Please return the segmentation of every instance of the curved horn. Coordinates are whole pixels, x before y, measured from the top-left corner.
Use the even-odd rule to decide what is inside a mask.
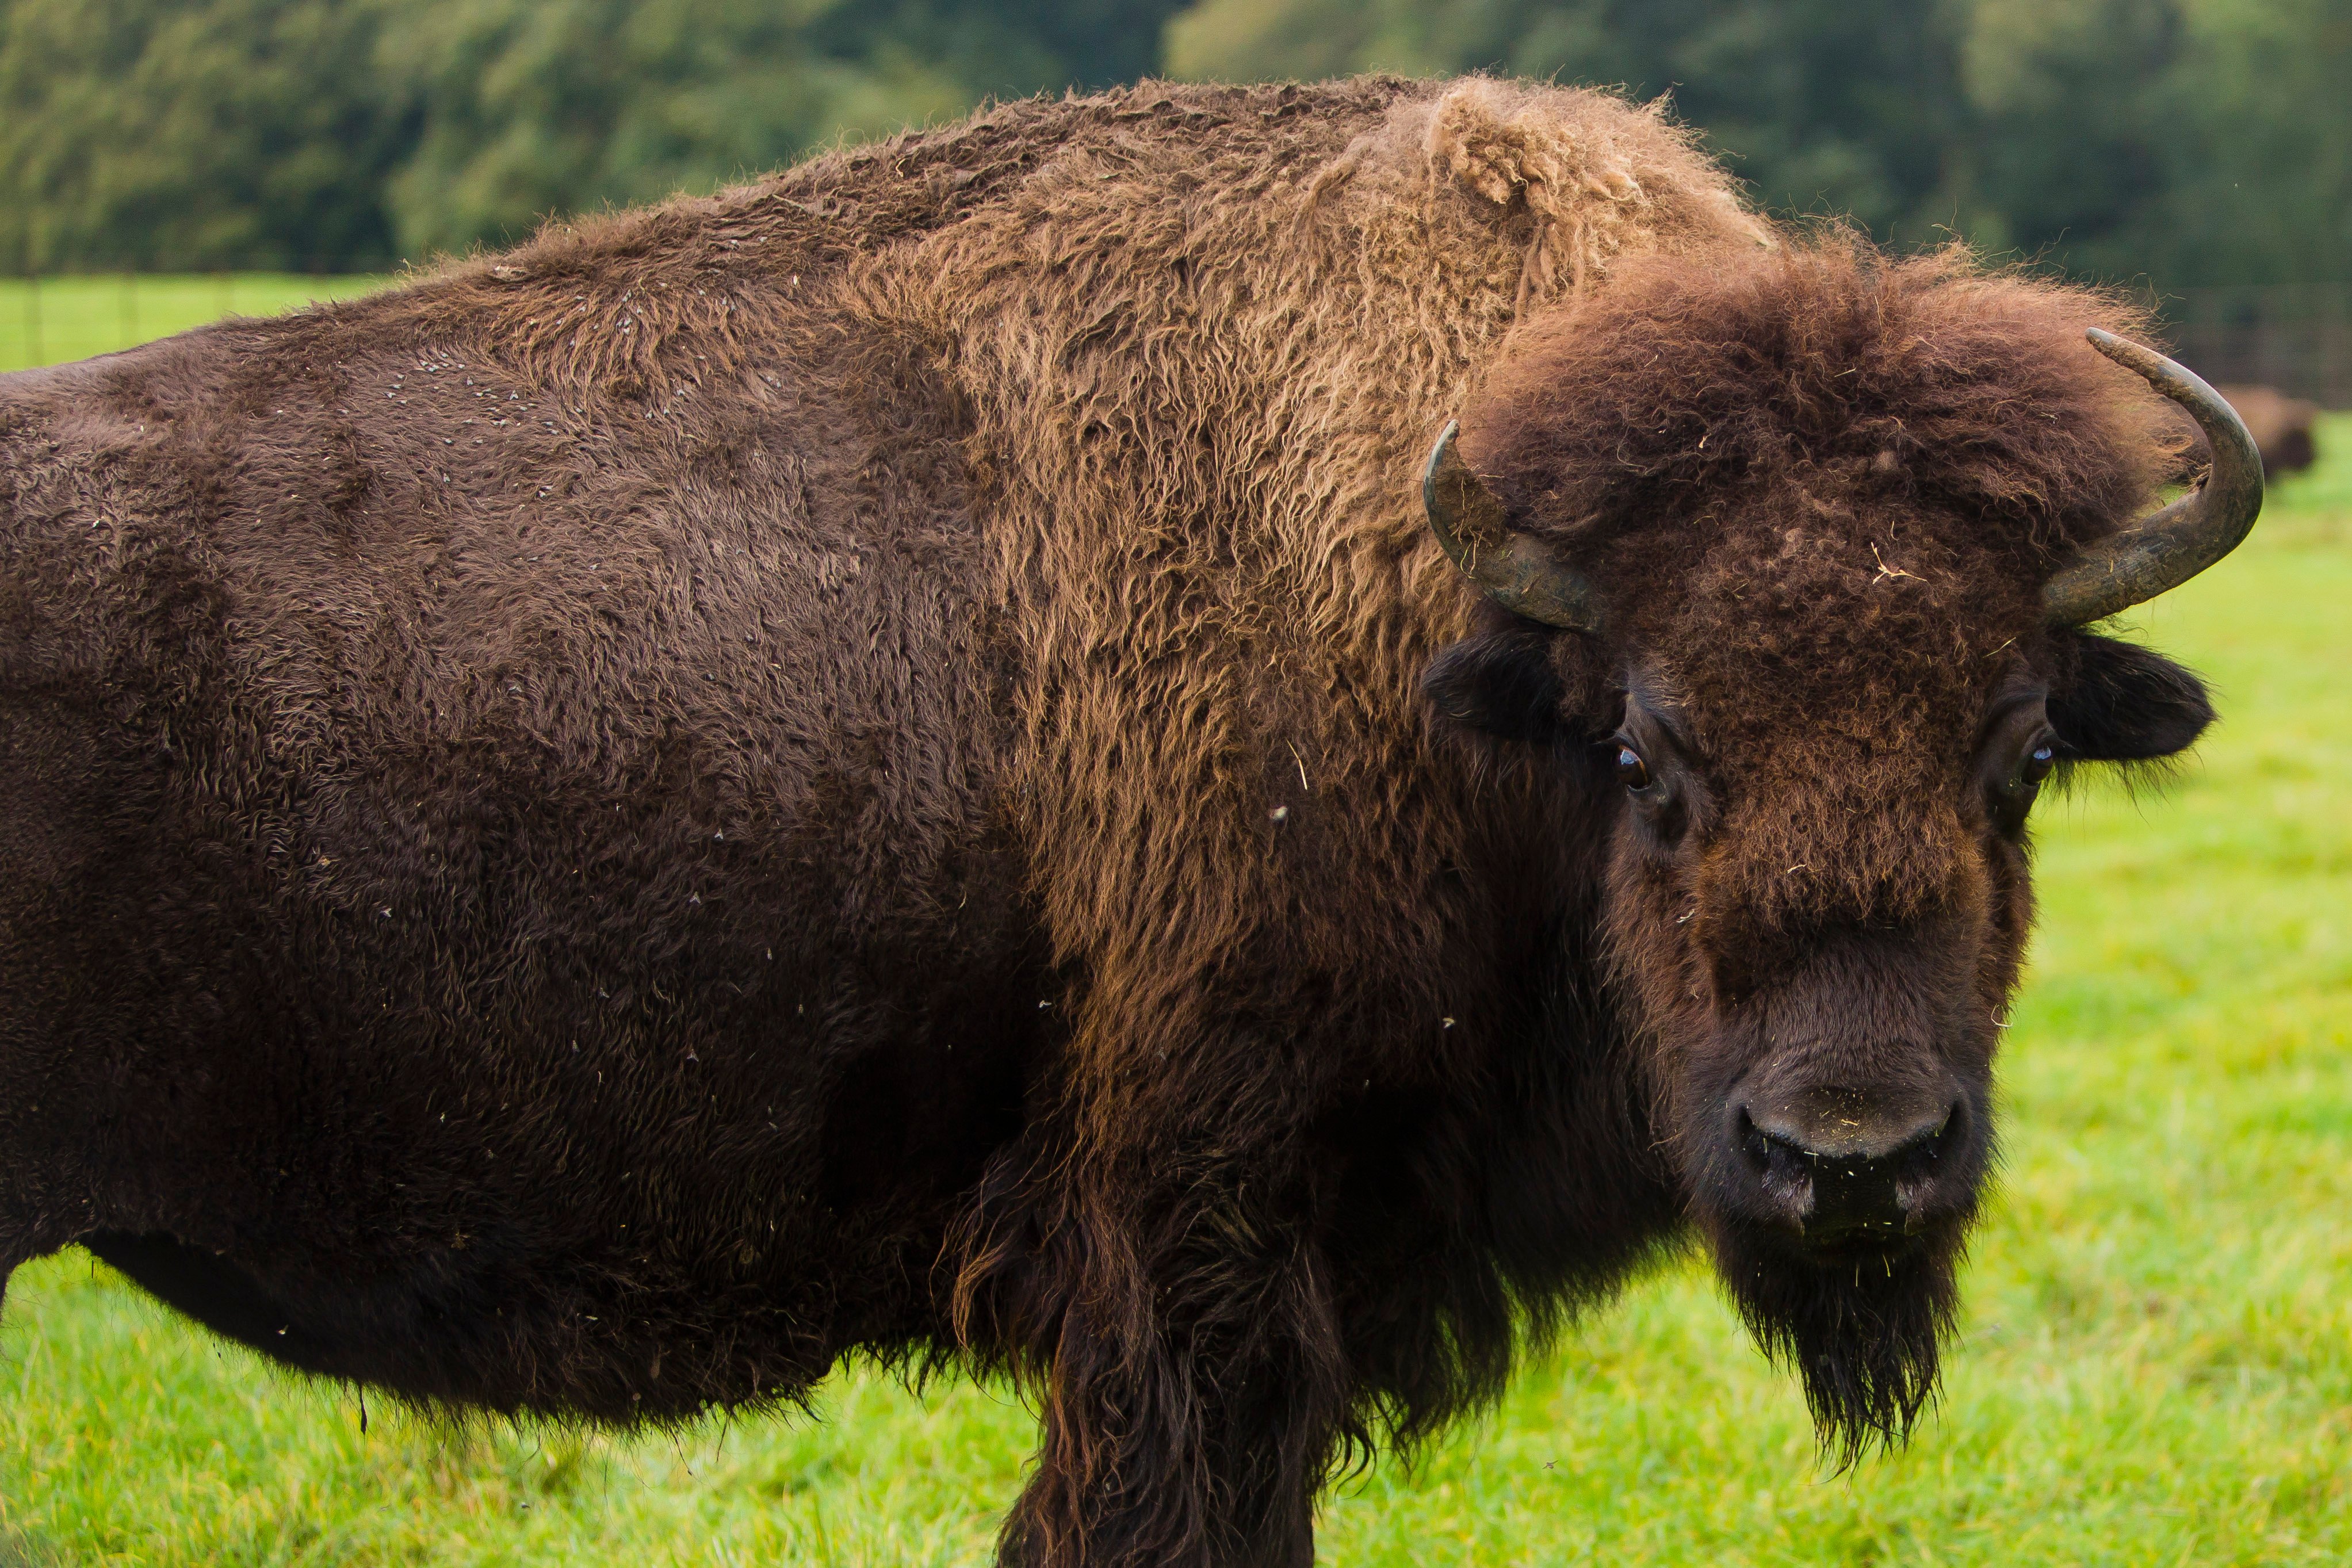
[[[1589,584],[1531,539],[1510,531],[1505,509],[1454,450],[1459,421],[1449,421],[1430,454],[1423,474],[1423,493],[1431,529],[1450,560],[1490,598],[1515,614],[1554,626],[1583,631],[1597,631],[1601,624],[1598,598]]]
[[[2259,452],[2242,420],[2224,399],[2195,374],[2161,354],[2095,328],[2086,333],[2092,344],[2109,358],[2145,377],[2158,391],[2181,405],[2205,432],[2213,454],[2210,473],[2194,491],[2086,551],[2050,580],[2043,589],[2044,612],[2050,625],[2072,626],[2101,619],[2174,588],[2222,558],[2251,531],[2263,500],[2263,478]]]

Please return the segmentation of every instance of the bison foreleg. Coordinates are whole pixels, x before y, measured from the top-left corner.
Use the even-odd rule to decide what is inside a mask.
[[[1195,1176],[1181,1197],[1142,1215],[1135,1203],[1086,1205],[1054,1231],[1066,1274],[1045,1375],[1043,1443],[1036,1472],[1003,1527],[1002,1562],[1032,1568],[1308,1568],[1312,1559],[1312,1507],[1339,1439],[1349,1400],[1345,1364],[1328,1293],[1303,1229],[1268,1212],[1258,1185],[1222,1171]]]

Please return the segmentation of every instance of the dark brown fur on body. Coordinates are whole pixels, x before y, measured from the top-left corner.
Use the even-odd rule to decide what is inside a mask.
[[[1791,1352],[1825,1420],[1850,1434],[1901,1428],[1922,1399],[1989,1131],[1983,1082],[2029,913],[2021,827],[1985,781],[1988,711],[2042,701],[2073,756],[2157,756],[2193,739],[2203,699],[2171,666],[2035,620],[2040,579],[2137,506],[2160,458],[2135,385],[2080,343],[2098,299],[1818,245],[1779,253],[1670,126],[1606,97],[1496,84],[1366,81],[1313,89],[1169,89],[1008,106],[964,126],[820,160],[761,186],[563,230],[376,299],[0,382],[0,1265],[82,1239],[168,1299],[291,1363],[430,1400],[632,1420],[798,1396],[850,1350],[1015,1369],[1043,1405],[1042,1463],[1006,1525],[1007,1556],[1032,1563],[1303,1563],[1319,1481],[1384,1434],[1412,1440],[1502,1386],[1514,1348],[1695,1226],[1767,1342]],[[1727,1168],[1710,1116],[1762,1062],[1892,1080],[1925,1061],[1974,1096],[1928,1230],[1855,1271],[1792,1242]],[[1481,607],[1425,537],[1411,479],[1432,435],[1469,394],[1465,445],[1528,525],[1577,553],[1612,596],[1608,637],[1545,633]],[[1675,734],[1671,813],[1628,801],[1601,742],[1621,725]]]

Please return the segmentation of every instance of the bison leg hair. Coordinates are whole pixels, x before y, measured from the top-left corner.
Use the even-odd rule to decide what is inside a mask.
[[[1267,1354],[1256,1365],[1202,1366],[1165,1344],[1137,1356],[1075,1321],[1066,1324],[1045,1409],[1038,1468],[1005,1521],[999,1562],[1007,1568],[1312,1568],[1312,1507],[1329,1445],[1328,1425],[1297,1421],[1289,1384],[1298,1369]]]
[[[1350,1384],[1339,1324],[1316,1251],[1291,1206],[1267,1199],[1281,1184],[1267,1169],[1172,1159],[1159,1168],[1184,1170],[1191,1179],[1181,1194],[1160,1191],[1131,1165],[1123,1183],[1097,1168],[1088,1195],[1031,1188],[1019,1226],[1035,1246],[1001,1276],[982,1261],[972,1303],[1000,1331],[1015,1325],[1043,1370],[1043,1437],[1036,1470],[1003,1525],[1000,1562],[1013,1568],[1309,1568],[1313,1558],[1312,1507],[1344,1427]]]

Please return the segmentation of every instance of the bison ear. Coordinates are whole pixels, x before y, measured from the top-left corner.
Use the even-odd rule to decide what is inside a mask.
[[[2215,716],[2203,683],[2193,672],[2147,648],[2078,630],[2062,635],[2063,670],[2046,703],[2050,721],[2070,756],[2095,761],[2145,761],[2172,756],[2191,745]]]
[[[1575,728],[1562,710],[1570,692],[1553,659],[1554,634],[1519,623],[1505,629],[1492,630],[1450,646],[1431,661],[1422,679],[1423,690],[1441,725],[1472,731],[1508,742],[1542,744],[1566,738]]]

